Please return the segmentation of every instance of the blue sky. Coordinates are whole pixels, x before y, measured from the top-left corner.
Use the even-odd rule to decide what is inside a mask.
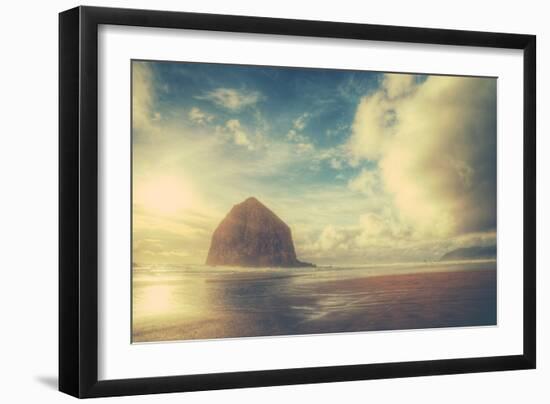
[[[322,264],[356,264],[434,259],[453,247],[493,243],[496,235],[496,80],[484,79],[316,69],[190,63],[133,61],[134,260],[150,263],[200,263],[204,261],[212,232],[231,207],[250,196],[255,196],[279,215],[292,229],[299,258]]]
[[[361,73],[312,69],[243,66],[208,64],[168,63],[152,63],[151,66],[161,87],[164,85],[167,91],[159,92],[159,108],[189,108],[196,107],[221,119],[239,118],[244,125],[253,126],[258,124],[258,112],[269,119],[274,136],[283,135],[292,128],[294,120],[308,111],[311,116],[307,123],[307,132],[316,134],[314,141],[321,145],[335,145],[342,139],[327,136],[327,131],[337,131],[352,121],[356,106],[360,97],[377,88],[382,75],[377,73]],[[243,94],[257,94],[258,100],[252,105],[235,110],[229,110],[207,98],[200,98],[220,88],[234,89]]]
[[[349,135],[356,108],[361,97],[377,89],[383,76],[379,73],[330,70],[190,63],[148,62],[155,78],[155,87],[159,89],[157,93],[157,109],[167,116],[195,108],[213,119],[207,121],[210,126],[222,125],[229,120],[235,119],[249,132],[260,126],[266,129],[271,140],[290,141],[294,133],[297,144],[311,145],[316,148],[331,148],[343,144]],[[216,102],[215,94],[220,89],[231,89],[243,97],[250,97],[250,103],[243,101],[243,106],[232,108],[225,106],[221,98]],[[329,163],[319,165],[318,170],[309,170],[307,180],[335,181],[335,173]],[[346,166],[345,170],[355,173],[359,169]]]

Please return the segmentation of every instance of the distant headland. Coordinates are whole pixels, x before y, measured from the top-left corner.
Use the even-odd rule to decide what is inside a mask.
[[[210,247],[206,261],[206,265],[229,265],[249,267],[314,267],[314,264],[302,262],[297,259],[290,228],[273,212],[254,197],[250,197],[241,203],[235,205],[218,226],[213,233]]]
[[[463,248],[456,249],[446,253],[441,257],[440,261],[453,261],[479,259],[492,259],[496,258],[497,253],[496,244],[491,246],[479,246]]]

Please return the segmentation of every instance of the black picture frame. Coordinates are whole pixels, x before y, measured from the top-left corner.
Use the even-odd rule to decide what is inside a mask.
[[[286,19],[92,7],[77,7],[59,14],[59,391],[81,398],[298,384],[509,370],[536,368],[536,197],[536,37],[532,35],[463,31]],[[523,300],[523,353],[519,355],[473,358],[289,369],[98,381],[98,108],[98,28],[100,24],[201,30],[349,39],[516,49],[523,50],[524,69],[523,110],[524,171],[523,208],[524,225]]]

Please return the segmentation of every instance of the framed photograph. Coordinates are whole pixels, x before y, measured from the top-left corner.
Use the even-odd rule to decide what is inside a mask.
[[[535,115],[535,36],[525,35],[157,11],[79,7],[59,14],[60,151],[59,390],[77,397],[95,397],[536,368]]]

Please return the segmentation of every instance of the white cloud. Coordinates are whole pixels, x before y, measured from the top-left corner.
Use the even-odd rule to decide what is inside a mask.
[[[350,158],[349,150],[346,144],[342,144],[337,146],[320,149],[318,151],[314,157],[315,160],[320,161],[328,161],[332,168],[337,169],[343,168],[344,163],[347,163]]]
[[[360,216],[359,221],[360,225],[363,230],[363,234],[374,236],[379,236],[387,229],[386,223],[380,216],[376,214],[371,212],[371,213],[364,214]]]
[[[382,184],[392,197],[401,217],[420,231],[439,236],[494,229],[496,224],[496,81],[492,79],[434,76],[419,84],[409,77],[389,75],[384,79],[382,89],[362,99],[357,109],[348,146],[354,161],[373,160],[378,162]],[[370,182],[357,180],[349,185],[359,189]]]
[[[416,86],[415,87],[416,76],[412,74],[386,74],[383,81],[382,85],[388,98],[393,99],[411,94],[415,90]]]
[[[310,144],[312,147],[309,137],[297,132],[296,130],[292,129],[287,133],[286,138],[293,144]]]
[[[250,150],[254,150],[254,146],[249,139],[249,137],[245,131],[242,127],[239,120],[235,119],[231,119],[226,122],[225,129],[231,136],[232,140],[236,145],[243,146]]]
[[[148,64],[140,62],[133,62],[132,67],[132,126],[138,136],[141,133],[148,135],[159,133],[154,123],[161,120],[162,116],[159,112],[154,110],[156,94],[153,85],[153,73]]]
[[[456,247],[495,243],[494,230],[454,234],[452,225],[435,235],[428,232],[439,228],[446,213],[456,218],[468,229],[478,222],[491,197],[488,169],[495,163],[486,157],[494,151],[481,135],[484,122],[479,116],[490,116],[489,99],[490,91],[475,83],[460,91],[460,86],[428,81],[424,83],[383,80],[384,88],[362,99],[357,108],[353,126],[341,127],[352,136],[348,144],[324,148],[304,135],[308,121],[292,121],[286,140],[272,135],[270,116],[263,117],[257,108],[249,108],[255,120],[207,118],[205,110],[185,110],[187,119],[182,119],[181,108],[157,110],[155,88],[160,82],[145,65],[135,70],[134,127],[163,135],[151,142],[135,143],[134,189],[148,179],[169,172],[190,181],[194,197],[193,210],[203,209],[195,215],[190,214],[170,216],[140,212],[140,206],[134,205],[134,228],[136,239],[148,239],[145,243],[135,245],[136,262],[204,262],[212,231],[233,204],[253,194],[273,209],[291,226],[299,259],[320,264],[365,264],[381,262],[434,259]],[[332,183],[314,184],[308,182],[310,164],[334,168],[342,180]],[[345,177],[351,164],[357,165],[359,174],[351,180]],[[277,184],[265,179],[274,175],[285,180]],[[476,200],[471,196],[486,194],[488,201]],[[475,132],[455,129],[459,124]],[[216,126],[202,124],[216,121]],[[163,240],[160,250],[156,240]],[[191,255],[186,257],[182,245]],[[155,256],[147,254],[159,250]]]
[[[252,106],[261,100],[261,94],[255,91],[247,92],[229,88],[218,88],[200,96],[194,97],[198,99],[208,100],[219,106],[233,111],[237,111],[245,107]]]
[[[301,115],[293,121],[293,126],[295,129],[300,131],[304,129],[307,123],[308,117],[309,119],[310,114],[306,112]]]
[[[363,169],[359,175],[348,182],[348,188],[353,191],[362,193],[368,196],[374,195],[381,192],[380,185],[380,179],[377,171],[371,170]]]
[[[341,134],[348,130],[349,130],[349,125],[345,123],[341,123],[332,128],[326,129],[325,133],[328,138],[333,137],[333,136]]]
[[[303,154],[312,152],[314,150],[314,146],[310,143],[297,143],[296,146],[297,149],[296,149],[299,154]]]
[[[371,212],[360,215],[356,224],[344,226],[327,225],[319,232],[317,237],[313,237],[314,241],[303,245],[299,244],[299,249],[304,251],[307,258],[313,260],[340,262],[345,261],[349,263],[355,262],[363,264],[391,260],[395,261],[396,257],[401,257],[403,252],[415,245],[419,242],[411,237],[406,231],[395,219],[390,211],[376,213]],[[393,251],[394,256],[386,256],[389,249]]]
[[[292,129],[286,134],[287,139],[293,141],[298,139],[298,136],[301,136],[293,129]]]
[[[303,146],[304,145],[309,145],[313,146],[310,141],[309,137],[301,133],[306,126],[308,120],[310,115],[308,112],[302,114],[292,121],[292,127],[287,133],[286,137],[289,141],[297,143],[303,145],[298,148],[304,151]]]
[[[411,229],[397,219],[391,210],[387,208],[378,213],[370,212],[360,215],[359,220],[359,225],[360,231],[358,235],[354,240],[358,248],[362,248],[370,246],[380,246],[407,247],[415,243],[417,238],[415,234],[411,233]]]
[[[369,96],[363,98],[358,106],[352,126],[352,135],[349,141],[349,147],[353,158],[357,160],[364,159],[375,160],[379,159],[385,150],[396,129],[392,122],[394,121],[395,111],[383,92],[381,91]]]
[[[188,114],[188,118],[193,122],[197,124],[205,124],[210,122],[214,119],[214,115],[207,113],[203,111],[197,107],[192,107]]]
[[[235,144],[249,147],[250,148],[251,146],[250,141],[249,141],[247,136],[244,132],[240,131],[238,131],[234,133],[234,138]]]
[[[354,264],[392,263],[399,262],[438,261],[445,253],[461,247],[482,246],[496,245],[496,233],[492,231],[440,238],[431,238],[415,233],[394,217],[390,211],[376,213],[370,212],[360,216],[357,224],[350,226],[327,225],[320,230],[317,235],[309,238],[299,237],[296,246],[301,258],[317,263]]]
[[[287,134],[286,137],[291,143],[291,147],[295,150],[297,154],[302,155],[309,154],[315,150],[315,147],[308,137],[300,132],[305,128],[307,120],[310,114],[305,112],[293,121],[292,127]],[[310,167],[313,169],[318,169],[317,165],[314,164]]]
[[[342,161],[335,158],[332,158],[330,161],[330,166],[334,169],[338,170],[342,169],[343,166]]]
[[[333,225],[329,225],[324,228],[319,237],[316,243],[315,247],[323,251],[328,251],[332,250],[342,243],[346,239],[343,233],[335,228]]]

